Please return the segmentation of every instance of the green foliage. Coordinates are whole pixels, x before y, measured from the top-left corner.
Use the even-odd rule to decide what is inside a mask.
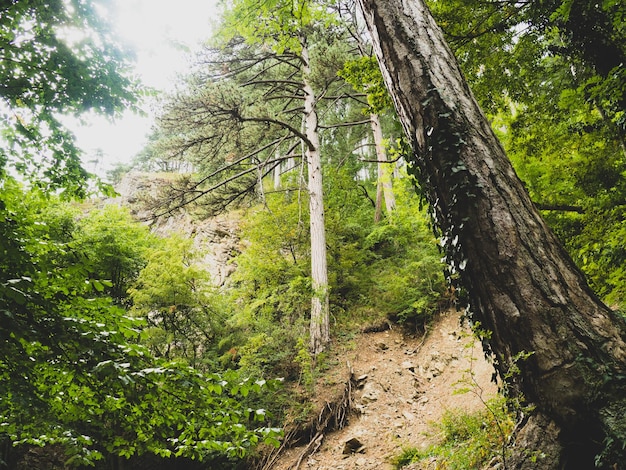
[[[626,264],[625,253],[617,246],[611,247],[621,231],[624,221],[624,201],[626,197],[624,178],[626,174],[620,140],[616,138],[602,114],[579,94],[566,90],[559,95],[553,91],[535,102],[521,107],[518,113],[503,121],[507,131],[502,137],[510,156],[533,199],[545,210],[546,219],[564,243],[572,257],[588,276],[595,290],[608,301],[619,302],[625,290],[622,273]]]
[[[356,89],[356,91],[366,93],[369,106],[368,112],[372,112],[377,113],[392,108],[393,103],[387,90],[377,61],[374,56],[364,56],[357,59],[350,60],[344,63],[344,67],[338,74]]]
[[[626,255],[613,241],[621,234],[626,196],[624,148],[625,136],[624,117],[626,81],[623,64],[626,59],[626,31],[623,26],[624,12],[620,2],[562,1],[536,1],[515,4],[474,0],[429,3],[439,23],[443,27],[467,78],[483,108],[487,111],[518,173],[538,206],[573,258],[588,276],[595,290],[608,302],[623,302]]]
[[[108,2],[47,0],[4,2],[0,8],[0,94],[3,104],[0,113],[0,171],[8,164],[21,174],[29,178],[33,185],[61,190],[68,194],[86,195],[88,174],[80,165],[80,153],[74,144],[73,137],[60,121],[59,114],[79,114],[88,111],[112,115],[135,102],[137,87],[126,74],[127,64],[126,55],[110,32],[111,28],[98,12]]]
[[[293,322],[307,313],[311,295],[310,283],[308,279],[308,225],[306,220],[300,219],[303,214],[301,204],[306,204],[306,199],[299,199],[298,195],[287,193],[283,196],[279,194],[266,200],[269,211],[259,208],[250,212],[242,228],[242,237],[245,248],[234,261],[238,267],[232,278],[237,287],[237,296],[251,314],[257,318],[264,317],[272,320],[277,319],[272,315],[277,314]]]
[[[202,369],[208,367],[210,356],[209,351],[215,348],[214,340],[221,330],[227,308],[218,295],[211,286],[208,272],[199,265],[192,239],[175,234],[163,239],[155,240],[150,250],[146,255],[147,264],[141,271],[136,282],[129,292],[133,305],[131,313],[145,319],[148,325],[142,332],[142,343],[148,347],[155,356],[170,359],[178,358],[183,359],[191,366]]]
[[[149,361],[141,349],[137,348],[138,357],[130,356],[130,362],[102,361],[95,365],[87,381],[78,372],[60,378],[40,370],[35,384],[42,397],[50,401],[49,415],[40,416],[34,424],[32,418],[15,425],[15,417],[2,416],[7,422],[4,430],[15,444],[26,443],[34,445],[61,444],[80,461],[74,463],[86,464],[107,454],[129,457],[149,453],[165,457],[180,456],[196,459],[205,459],[217,455],[239,459],[247,455],[259,442],[274,443],[281,430],[265,427],[266,413],[263,409],[251,409],[241,400],[251,393],[260,394],[275,388],[278,383],[253,382],[243,381],[235,374],[203,374],[175,363]]]
[[[624,304],[626,297],[626,253],[623,241],[626,236],[626,215],[624,206],[617,207],[603,211],[591,209],[587,215],[584,226],[579,235],[569,240],[568,246],[573,253],[575,259],[588,276],[597,292],[611,305],[619,306]]]
[[[377,277],[374,291],[381,294],[380,298],[373,297],[372,307],[382,311],[390,312],[389,316],[396,319],[402,323],[408,323],[420,326],[428,322],[431,317],[440,307],[438,303],[444,290],[444,282],[438,256],[428,253],[432,249],[426,248],[427,257],[420,257],[417,251],[415,255],[421,259],[406,262],[396,271],[392,270],[390,266],[385,267]]]
[[[514,419],[507,409],[503,399],[495,399],[487,403],[488,410],[469,414],[461,411],[447,411],[439,422],[434,425],[440,433],[441,442],[424,450],[412,448],[405,449],[402,454],[393,460],[397,469],[412,463],[427,462],[431,464],[435,461],[437,469],[455,469],[462,470],[472,468],[482,468],[496,459],[502,462],[502,451],[507,440],[514,427]]]
[[[298,373],[293,364],[298,339],[306,333],[304,320],[309,312],[312,292],[308,273],[310,268],[307,256],[308,239],[306,222],[299,219],[302,203],[294,193],[278,194],[267,199],[268,210],[258,208],[250,211],[242,228],[242,239],[245,247],[241,254],[234,259],[237,269],[232,276],[231,297],[238,310],[231,321],[241,339],[247,338],[243,344],[227,343],[228,347],[236,347],[240,356],[240,365],[247,371],[272,376],[297,377]]]
[[[240,36],[250,43],[259,43],[263,44],[279,54],[289,50],[298,54],[302,48],[302,41],[306,30],[316,26],[330,26],[333,19],[322,2],[302,1],[297,3],[283,0],[264,0],[260,2],[245,0],[237,0],[231,3],[231,8],[224,14],[224,29],[220,36],[227,37],[233,37]]]
[[[408,178],[401,184],[396,184],[396,198],[398,206],[392,222],[375,228],[366,238],[366,245],[374,253],[374,260],[370,266],[374,273],[373,277],[376,281],[371,294],[372,305],[375,309],[386,312],[388,316],[397,317],[400,321],[421,324],[425,323],[445,299],[446,287],[440,255],[425,212],[419,208],[420,203]]]
[[[132,217],[128,209],[114,204],[108,204],[100,209],[92,210],[78,221],[70,246],[72,255],[67,262],[76,262],[76,257],[81,257],[80,261],[89,271],[90,278],[105,280],[111,285],[103,292],[112,297],[119,303],[124,303],[127,296],[127,292],[136,279],[139,272],[145,264],[148,249],[156,243],[156,237],[150,234],[147,227],[136,222]]]
[[[266,426],[268,416],[265,410],[252,406],[251,394],[272,392],[277,382],[251,382],[234,373],[202,373],[182,363],[155,358],[138,341],[144,326],[142,322],[129,316],[102,292],[113,283],[91,277],[97,260],[91,257],[107,260],[75,240],[84,234],[88,239],[94,234],[80,233],[86,227],[94,228],[101,212],[76,222],[76,211],[36,190],[25,191],[13,179],[5,178],[0,188],[0,253],[0,420],[3,434],[15,444],[63,445],[71,465],[89,464],[107,454],[129,456],[150,453],[163,456],[175,455],[198,458],[220,455],[238,459],[252,451],[258,442],[275,443],[280,431]],[[138,225],[124,225],[126,213],[107,208],[109,227],[120,246],[145,230]],[[134,250],[121,250],[116,257],[127,262],[126,255],[136,258]],[[100,249],[108,249],[111,245],[101,244]]]

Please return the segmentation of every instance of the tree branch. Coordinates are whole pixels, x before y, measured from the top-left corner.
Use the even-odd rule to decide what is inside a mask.
[[[319,125],[318,127],[321,129],[327,129],[343,127],[351,127],[366,124],[367,124],[371,121],[369,119],[365,119],[365,120],[349,122],[341,123],[337,123],[329,125]]]
[[[549,204],[534,202],[535,206],[540,210],[549,211],[574,212],[581,214],[585,214],[585,210],[581,206],[577,206],[564,204]]]

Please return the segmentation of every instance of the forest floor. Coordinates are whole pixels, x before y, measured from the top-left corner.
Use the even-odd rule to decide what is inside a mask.
[[[355,411],[349,414],[347,425],[343,429],[321,434],[315,445],[286,448],[267,468],[278,470],[389,470],[394,468],[392,461],[406,448],[425,448],[439,440],[435,424],[447,410],[462,410],[470,412],[486,409],[484,402],[497,394],[497,386],[490,380],[494,369],[485,359],[480,344],[460,322],[460,315],[452,310],[438,315],[425,334],[411,334],[396,326],[384,332],[364,333],[355,337],[332,355],[331,365],[315,386],[316,406],[321,410],[340,394],[351,372],[356,379],[353,391],[351,406]],[[411,469],[425,468],[412,465]]]

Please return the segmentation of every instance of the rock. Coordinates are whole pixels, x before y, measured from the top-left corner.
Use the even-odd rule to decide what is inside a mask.
[[[386,343],[382,342],[378,342],[376,346],[381,350],[384,351],[388,349],[389,349],[389,347]]]
[[[365,453],[365,447],[361,441],[355,437],[354,437],[346,441],[343,450],[342,454],[347,455],[357,453]]]
[[[367,382],[368,376],[367,374],[363,374],[355,379],[356,387],[358,388],[362,388],[365,384]]]
[[[375,383],[371,382],[367,382],[363,388],[363,393],[361,397],[361,402],[364,404],[370,403],[378,400],[380,395],[383,391],[381,386]]]
[[[240,252],[239,225],[238,217],[233,213],[226,214],[199,221],[194,219],[185,209],[178,210],[166,216],[153,220],[155,210],[154,205],[162,196],[163,191],[171,187],[172,178],[162,174],[154,173],[129,172],[116,187],[121,197],[113,202],[125,206],[131,205],[131,209],[135,217],[140,220],[151,221],[150,227],[152,232],[161,236],[168,236],[174,232],[183,234],[194,240],[194,246],[203,255],[199,262],[200,267],[208,271],[213,285],[219,287],[225,285],[229,277],[237,268],[232,259]]]

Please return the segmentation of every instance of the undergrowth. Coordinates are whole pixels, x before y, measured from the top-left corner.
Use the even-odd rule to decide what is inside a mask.
[[[463,470],[473,468],[482,468],[488,464],[505,461],[505,457],[502,453],[505,446],[503,445],[509,437],[514,427],[514,420],[512,414],[507,410],[506,401],[502,396],[486,402],[486,408],[478,412],[470,413],[459,411],[450,411],[446,412],[440,422],[432,424],[441,436],[440,442],[423,450],[412,447],[404,449],[402,453],[393,460],[396,470],[413,463],[428,463],[428,468],[435,468],[439,470]]]

